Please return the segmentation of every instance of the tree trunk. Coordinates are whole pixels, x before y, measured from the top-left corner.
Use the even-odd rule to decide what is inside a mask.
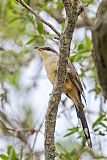
[[[102,0],[102,1],[98,9],[97,14],[97,21],[93,30],[92,36],[93,38],[93,42],[94,56],[94,60],[96,65],[99,81],[103,91],[104,98],[107,99],[107,0]]]

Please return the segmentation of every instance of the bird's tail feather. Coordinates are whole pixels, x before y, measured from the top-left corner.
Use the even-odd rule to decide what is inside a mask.
[[[89,130],[87,122],[83,108],[84,107],[77,107],[76,105],[75,109],[76,108],[77,115],[78,117],[81,121],[83,129],[85,136],[87,142],[89,147],[92,148],[92,144]]]

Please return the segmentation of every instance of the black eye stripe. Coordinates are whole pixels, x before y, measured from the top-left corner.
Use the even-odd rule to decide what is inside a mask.
[[[35,47],[35,49],[39,49],[40,48],[42,50],[51,51],[57,54],[59,53],[54,49],[50,47],[46,46],[48,47]]]
[[[51,51],[52,51],[56,53],[58,52],[53,49],[49,47],[44,47],[44,50]]]
[[[45,47],[45,50],[49,51],[53,50],[51,48],[47,47]]]

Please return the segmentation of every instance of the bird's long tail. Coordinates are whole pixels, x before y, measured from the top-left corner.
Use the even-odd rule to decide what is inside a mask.
[[[85,136],[87,143],[90,148],[92,148],[92,145],[91,138],[88,125],[85,115],[84,110],[84,106],[81,100],[81,97],[79,93],[78,94],[78,98],[77,96],[73,97],[72,94],[70,97],[70,94],[65,94],[70,98],[70,100],[71,98],[74,103],[76,110],[77,116],[81,121],[82,126]]]
[[[75,109],[76,108],[77,115],[78,117],[81,121],[83,129],[85,136],[87,142],[89,147],[92,148],[92,145],[91,138],[88,126],[87,122],[83,108],[83,106],[81,107],[77,107],[76,105]]]

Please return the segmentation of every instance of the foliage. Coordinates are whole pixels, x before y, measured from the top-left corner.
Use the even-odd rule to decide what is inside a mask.
[[[8,146],[7,150],[7,154],[6,155],[4,154],[0,154],[0,158],[3,160],[10,160],[8,159],[15,160],[19,160],[18,156],[16,152],[13,147],[14,146]]]
[[[43,122],[40,121],[43,119],[44,115],[42,115],[42,119],[38,111],[42,102],[43,102],[43,112],[46,108],[44,102],[41,97],[42,94],[38,92],[38,97],[33,96],[34,91],[38,91],[40,81],[41,86],[46,83],[40,80],[45,76],[40,76],[41,70],[41,59],[34,55],[34,46],[51,45],[54,49],[54,47],[58,48],[59,42],[55,39],[56,35],[47,27],[37,19],[15,0],[4,0],[0,2],[0,98],[1,102],[0,111],[0,136],[4,135],[0,142],[1,143],[6,140],[7,144],[4,148],[4,155],[0,150],[0,157],[2,160],[6,160],[11,158],[11,160],[18,160],[22,158],[26,159],[32,159],[33,156],[39,159],[43,155],[43,151],[35,149],[36,138],[43,132],[41,130]],[[59,153],[59,160],[66,160],[70,159],[75,160],[83,159],[86,155],[94,159],[103,156],[99,154],[100,150],[96,153],[95,153],[100,143],[99,144],[93,136],[98,137],[106,137],[107,131],[107,111],[103,102],[102,97],[102,92],[98,82],[95,66],[93,62],[92,45],[92,39],[89,33],[89,30],[85,29],[79,31],[84,35],[82,39],[78,40],[78,34],[71,47],[71,51],[70,60],[76,64],[79,69],[79,74],[82,80],[86,85],[88,89],[87,90],[87,98],[89,109],[87,106],[87,114],[89,119],[90,126],[92,126],[92,138],[93,144],[96,144],[91,151],[85,148],[85,142],[83,134],[81,130],[80,124],[73,119],[74,113],[70,107],[70,113],[68,110],[68,101],[65,99],[62,106],[66,114],[63,111],[63,119],[66,118],[67,122],[70,122],[68,129],[62,134],[66,136],[62,137],[65,143],[60,143],[60,140],[56,146]],[[40,0],[42,1],[34,0],[25,0],[34,9],[45,19],[53,24],[61,31],[63,30],[64,22],[64,12],[63,5],[61,0]],[[85,12],[90,15],[93,11],[88,8],[88,4],[90,4],[94,7],[98,6],[98,1],[83,0],[82,2],[87,6]],[[32,73],[27,80],[26,71],[28,71],[30,66],[32,66]],[[74,140],[73,145],[67,148],[68,139]],[[40,129],[40,134],[36,133],[36,127]],[[38,106],[36,106],[35,102],[38,101],[40,96],[40,101]],[[47,93],[48,94],[46,89],[44,97]],[[24,82],[20,81],[24,78]],[[14,139],[15,143],[11,143]],[[75,123],[71,124],[72,120]],[[36,63],[33,62],[35,58]],[[92,105],[96,107],[91,108]],[[17,135],[13,134],[17,132]],[[78,140],[78,144],[76,143]]]

